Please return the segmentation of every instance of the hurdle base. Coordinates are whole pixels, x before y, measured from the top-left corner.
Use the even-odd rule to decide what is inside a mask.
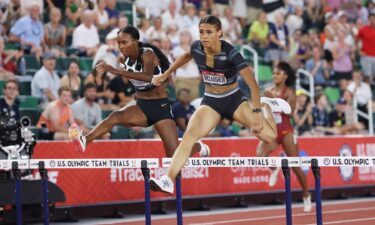
[[[126,216],[117,209],[119,208],[115,208],[112,214],[103,216],[103,218],[118,219],[123,218]]]
[[[72,210],[65,210],[64,212],[64,216],[58,219],[52,219],[53,222],[64,222],[75,223],[79,222],[79,218],[78,220],[75,216],[74,218],[74,214]]]
[[[166,208],[166,203],[164,202],[158,202],[157,206],[158,204],[158,206],[156,210],[151,211],[151,214],[162,215],[168,214],[168,211],[164,208]]]

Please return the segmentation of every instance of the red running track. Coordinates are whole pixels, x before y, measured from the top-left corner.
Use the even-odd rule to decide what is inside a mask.
[[[279,206],[277,207],[272,207],[250,208],[238,210],[234,212],[231,210],[226,210],[210,211],[203,213],[186,213],[189,215],[184,215],[184,219],[183,221],[185,225],[241,225],[245,224],[258,225],[279,225],[286,224],[285,215],[285,208]],[[371,225],[375,224],[375,198],[367,198],[369,199],[350,200],[346,200],[323,203],[323,224],[326,225],[332,224],[347,225]],[[315,206],[311,213],[305,213],[302,211],[302,207],[299,203],[299,206],[293,208],[293,225],[315,225],[316,221]],[[152,225],[157,225],[176,224],[176,218],[172,216],[168,216],[168,218],[156,218],[152,215]],[[145,224],[143,217],[142,219],[135,219],[124,222],[109,223],[114,225],[141,225]]]

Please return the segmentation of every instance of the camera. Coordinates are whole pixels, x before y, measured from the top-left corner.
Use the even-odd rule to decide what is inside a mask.
[[[27,117],[23,117],[18,121],[13,117],[11,117],[5,113],[0,113],[0,159],[14,160],[23,159],[30,159],[32,155],[34,146],[36,142],[34,137],[34,133],[30,130],[31,120]]]

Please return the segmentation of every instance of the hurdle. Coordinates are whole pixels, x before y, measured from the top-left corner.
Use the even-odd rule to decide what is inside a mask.
[[[169,167],[172,158],[162,158],[161,164],[159,158],[150,158],[144,159],[137,158],[133,159],[47,159],[15,160],[0,160],[0,169],[5,170],[10,170],[14,173],[15,181],[16,207],[17,212],[17,225],[23,225],[22,208],[21,179],[21,169],[38,169],[42,179],[43,197],[43,219],[45,225],[49,223],[48,194],[48,182],[47,169],[101,169],[99,168],[110,169],[116,168],[125,169],[132,168],[141,169],[144,176],[145,204],[145,220],[147,225],[151,225],[151,209],[150,205],[151,201],[149,182],[150,174],[150,168]],[[292,225],[292,216],[290,190],[290,167],[297,167],[306,166],[311,167],[315,177],[315,194],[317,225],[323,225],[322,213],[321,190],[321,180],[320,167],[335,167],[339,166],[364,167],[375,167],[375,157],[224,157],[218,158],[212,157],[210,158],[189,158],[184,167],[224,167],[228,168],[235,167],[282,167],[285,180],[285,199],[287,219],[287,225]],[[183,225],[182,204],[182,176],[180,173],[176,180],[176,197],[177,225]]]

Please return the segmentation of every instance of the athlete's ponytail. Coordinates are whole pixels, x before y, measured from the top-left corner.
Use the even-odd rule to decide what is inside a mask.
[[[163,73],[169,68],[170,64],[167,57],[163,54],[161,50],[155,46],[147,43],[138,42],[139,46],[142,47],[147,47],[152,49],[157,57],[159,58],[161,68]],[[126,26],[118,31],[118,34],[122,33],[126,33],[128,34],[134,39],[139,41],[140,35],[138,29],[132,26]]]

